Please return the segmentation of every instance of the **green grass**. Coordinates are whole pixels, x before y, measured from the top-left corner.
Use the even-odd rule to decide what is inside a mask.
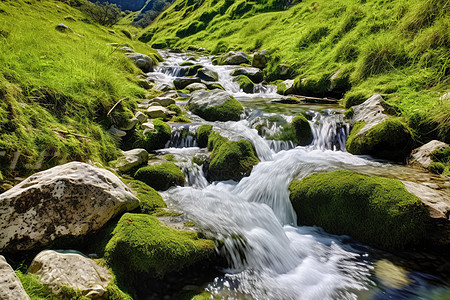
[[[345,170],[322,174],[316,174],[299,181],[293,181],[289,188],[291,192],[290,198],[297,213],[299,225],[317,225],[322,227],[328,232],[336,234],[347,234],[365,243],[387,249],[404,249],[410,245],[419,244],[426,236],[428,211],[418,198],[414,195],[409,193],[400,181],[381,177],[360,175],[352,171]]]
[[[0,96],[0,150],[5,150],[8,154],[0,160],[0,167],[4,176],[26,175],[35,171],[53,166],[64,161],[77,160],[86,161],[90,159],[95,161],[106,162],[114,159],[119,153],[115,141],[105,132],[114,121],[106,116],[109,109],[120,99],[128,97],[122,104],[121,113],[128,113],[136,107],[136,101],[145,96],[145,90],[138,86],[136,76],[142,73],[118,49],[106,44],[116,42],[122,45],[129,45],[138,52],[147,53],[154,52],[151,48],[139,42],[131,40],[118,27],[106,28],[92,22],[83,13],[61,1],[22,1],[1,1],[0,6]],[[16,151],[20,151],[17,167],[13,170],[9,169],[9,163]],[[73,32],[62,33],[54,29],[61,22],[72,28]]]
[[[178,0],[144,31],[153,35],[148,44],[163,40],[168,47],[186,48],[190,46],[203,47],[215,54],[233,50],[241,50],[249,52],[265,49],[269,50],[271,59],[264,71],[266,78],[272,82],[280,77],[280,64],[290,66],[292,77],[297,77],[297,82],[306,77],[308,86],[300,86],[299,92],[322,96],[328,94],[328,81],[338,70],[347,75],[350,82],[330,95],[340,96],[347,91],[346,99],[354,98],[357,93],[366,99],[374,93],[379,93],[390,102],[399,106],[404,116],[409,118],[418,111],[426,111],[430,122],[434,121],[438,129],[435,137],[449,142],[450,114],[449,101],[438,101],[439,97],[448,90],[450,74],[450,6],[447,0],[395,0],[389,1],[367,0],[363,1],[345,0],[304,0],[287,9],[282,9],[280,5],[273,2],[230,0],[207,0],[193,3],[183,0]],[[186,31],[190,24],[198,24]],[[184,33],[177,36],[178,29]]]

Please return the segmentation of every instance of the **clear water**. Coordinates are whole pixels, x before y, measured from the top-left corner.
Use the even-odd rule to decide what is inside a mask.
[[[391,285],[377,273],[377,260],[370,256],[369,248],[356,242],[345,236],[336,236],[328,234],[318,227],[297,227],[297,217],[289,200],[288,184],[295,178],[299,179],[314,173],[344,169],[351,169],[368,173],[385,173],[400,167],[349,154],[344,150],[349,128],[343,119],[341,111],[332,108],[304,109],[311,118],[314,140],[309,147],[295,147],[291,141],[274,141],[265,138],[280,132],[283,125],[291,121],[298,107],[288,113],[254,108],[246,109],[246,113],[239,122],[207,122],[193,115],[194,124],[173,127],[172,138],[161,154],[175,154],[186,177],[186,187],[173,187],[162,194],[170,208],[182,211],[207,235],[223,242],[220,252],[228,261],[228,268],[223,270],[223,274],[205,287],[208,291],[223,299],[440,299],[450,291],[447,285],[428,275],[412,271],[402,273],[408,280],[399,285]],[[233,181],[208,183],[201,168],[193,162],[193,157],[203,150],[196,145],[195,132],[200,124],[210,124],[223,135],[233,140],[244,138],[253,144],[261,162],[253,168],[252,174],[238,182]],[[256,94],[244,94],[232,79],[229,73],[236,67],[226,66],[213,66],[208,57],[200,57],[194,61],[218,72],[220,82],[226,90],[240,99],[242,103],[267,101],[276,97],[274,88],[259,89]],[[180,62],[194,59],[188,55],[163,53],[167,65],[157,69],[166,82],[181,74]],[[260,136],[255,128],[264,128]],[[401,276],[388,273],[387,277]]]

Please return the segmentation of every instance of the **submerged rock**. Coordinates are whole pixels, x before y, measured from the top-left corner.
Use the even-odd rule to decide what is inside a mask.
[[[107,287],[112,279],[111,275],[105,267],[100,266],[91,259],[87,258],[79,252],[71,250],[61,251],[46,250],[39,253],[33,260],[28,270],[29,273],[38,275],[41,281],[48,290],[54,295],[58,295],[65,286],[81,292],[83,296],[95,299],[108,299]]]
[[[127,213],[122,216],[113,232],[112,237],[106,246],[105,251],[105,258],[114,271],[119,270],[130,276],[137,273],[149,273],[155,276],[163,276],[167,273],[173,271],[179,271],[187,268],[197,263],[207,264],[215,254],[215,246],[213,241],[198,238],[197,234],[193,232],[179,231],[163,226],[160,223],[154,216],[141,214],[133,214]]]
[[[0,255],[0,299],[5,300],[29,300],[30,298],[25,291],[23,286],[21,282],[11,267],[6,261],[4,257]]]
[[[389,250],[407,249],[407,247],[421,243],[427,238],[427,225],[430,218],[427,209],[418,197],[408,192],[403,183],[397,180],[373,176],[362,175],[352,171],[343,170],[329,173],[312,175],[300,181],[293,181],[290,185],[290,199],[298,217],[298,225],[317,225],[323,227],[328,233],[349,235],[362,242]]]
[[[139,205],[139,201],[128,189],[119,178],[109,171],[79,162],[72,162],[34,174],[0,196],[0,249],[7,251],[27,250],[42,246],[59,237],[66,236],[80,236],[99,229],[114,216],[121,212],[134,209]]]
[[[403,122],[397,118],[389,117],[387,113],[393,113],[396,109],[386,103],[379,94],[375,94],[363,103],[352,107],[353,113],[351,120],[352,129],[346,143],[346,148],[350,153],[359,155],[366,154],[381,158],[399,161],[404,160],[411,151],[413,144],[413,140],[411,132]]]
[[[190,111],[209,121],[237,121],[240,119],[240,115],[245,111],[242,106],[233,96],[222,90],[216,89],[209,91],[197,91],[193,92],[186,105]]]

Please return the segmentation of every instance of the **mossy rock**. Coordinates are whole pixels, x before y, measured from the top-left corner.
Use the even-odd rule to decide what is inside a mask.
[[[228,139],[222,136],[217,132],[214,131],[209,134],[209,135],[207,147],[208,150],[214,152],[212,151],[217,151],[218,148],[223,144],[229,141]]]
[[[253,93],[254,84],[251,80],[251,79],[244,75],[239,75],[237,78],[237,82],[240,88],[246,93]]]
[[[140,202],[139,207],[139,211],[143,213],[149,214],[153,212],[158,208],[163,208],[167,207],[166,204],[160,194],[154,189],[148,185],[141,181],[137,180],[124,180],[125,183],[130,186],[132,190],[136,191],[136,196]]]
[[[202,125],[197,129],[196,138],[197,142],[199,147],[204,148],[207,146],[209,137],[212,131],[212,125],[208,125],[204,124],[206,125]]]
[[[192,112],[208,121],[240,121],[240,116],[244,111],[242,105],[233,96],[222,90],[216,89],[209,91],[197,91],[193,93],[186,106]]]
[[[296,115],[298,116],[294,117],[291,124],[294,129],[295,133],[296,141],[300,146],[305,146],[310,144],[313,140],[313,136],[310,124],[304,115]]]
[[[155,165],[151,165],[143,167],[137,170],[134,176],[136,180],[137,179],[147,184],[153,188],[157,190],[167,190],[169,187],[177,185],[180,186],[184,186],[185,178],[179,167],[174,164],[169,162],[166,162],[161,164]]]
[[[207,263],[214,256],[215,250],[215,244],[212,240],[199,239],[195,232],[178,231],[161,225],[157,218],[151,215],[126,213],[122,216],[112,234],[112,237],[106,246],[105,251],[105,258],[108,264],[115,271],[123,272],[132,274],[136,273],[146,273],[155,276],[163,276],[169,272],[181,270],[200,262]]]
[[[162,121],[158,119],[153,119],[154,130],[147,130],[145,131],[141,130],[137,130],[134,132],[132,144],[134,148],[143,148],[148,151],[164,148],[166,143],[170,140],[171,134],[171,126]]]
[[[244,177],[249,176],[252,170],[253,166],[259,163],[259,160],[256,156],[251,143],[245,140],[233,141],[224,141],[221,139],[213,136],[216,140],[211,156],[211,159],[206,177],[210,180],[230,180],[230,179],[238,181]]]
[[[290,199],[297,214],[299,225],[317,225],[323,227],[328,233],[349,235],[362,242],[389,250],[404,249],[409,246],[418,244],[425,238],[427,227],[428,211],[419,198],[408,192],[402,183],[397,180],[359,174],[352,171],[345,170],[328,173],[312,175],[300,181],[293,181],[290,185]]]
[[[389,118],[374,126],[366,132],[361,134],[358,134],[365,126],[364,122],[357,122],[353,127],[347,140],[346,145],[347,151],[353,154],[360,155],[367,154],[375,157],[397,161],[404,161],[406,157],[410,154],[414,144],[411,132],[402,121],[397,118]]]

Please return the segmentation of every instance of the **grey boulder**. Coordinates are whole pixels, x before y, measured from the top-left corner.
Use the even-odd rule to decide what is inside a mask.
[[[99,229],[115,216],[124,211],[132,210],[139,205],[139,201],[119,178],[109,171],[79,162],[71,162],[34,174],[0,196],[0,250],[10,251],[27,250],[45,245],[58,237],[69,236],[81,236]]]
[[[11,267],[6,261],[4,257],[0,255],[0,299],[5,300],[29,300],[30,298],[25,291],[21,282]]]
[[[146,73],[149,72],[153,72],[155,64],[155,63],[152,58],[144,54],[138,53],[125,53],[125,55],[131,59],[136,66]]]

